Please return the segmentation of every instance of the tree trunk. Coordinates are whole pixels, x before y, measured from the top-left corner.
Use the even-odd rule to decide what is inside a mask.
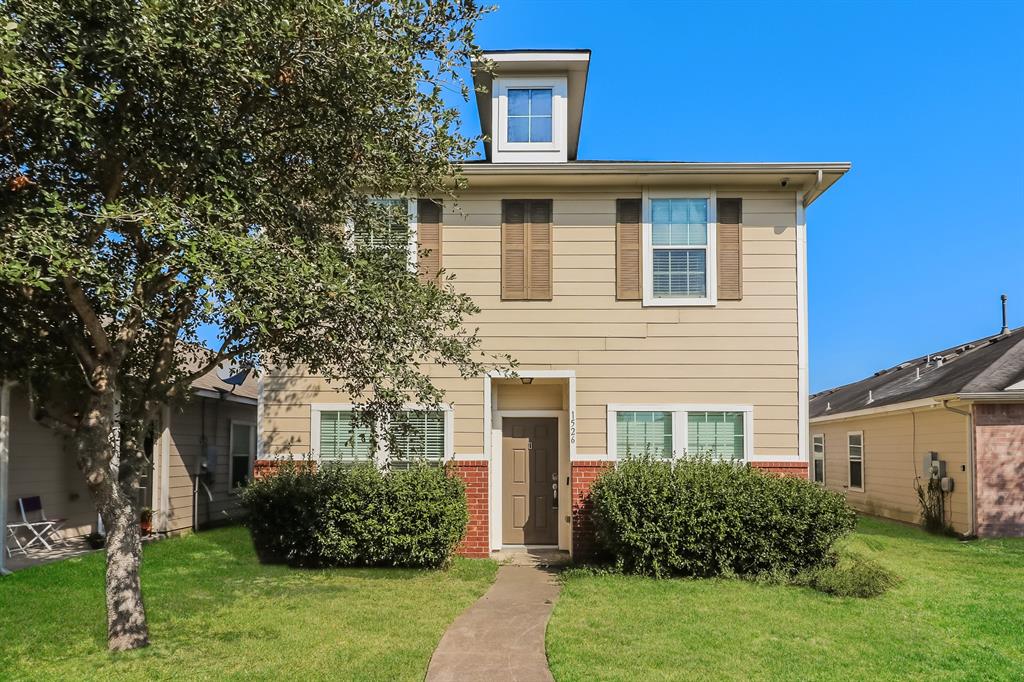
[[[113,651],[123,651],[148,645],[148,630],[142,596],[140,579],[141,539],[139,520],[135,504],[119,494],[103,513],[104,522],[107,526],[106,599],[108,631],[108,648]]]
[[[113,389],[100,390],[90,403],[79,428],[71,439],[79,467],[83,471],[96,507],[107,529],[106,599],[108,632],[108,648],[113,651],[124,651],[148,645],[148,630],[142,596],[139,571],[141,552],[139,517],[133,485],[137,483],[138,473],[132,471],[135,457],[120,457],[124,444],[119,442]]]

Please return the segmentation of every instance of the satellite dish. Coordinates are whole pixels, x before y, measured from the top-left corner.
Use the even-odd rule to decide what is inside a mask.
[[[230,361],[226,361],[219,364],[216,370],[218,378],[225,383],[236,386],[241,385],[246,379],[251,369]]]

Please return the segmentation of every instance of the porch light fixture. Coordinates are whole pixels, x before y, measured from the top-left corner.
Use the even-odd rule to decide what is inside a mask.
[[[527,385],[532,384],[534,378],[530,377],[521,377],[521,380],[522,384]]]

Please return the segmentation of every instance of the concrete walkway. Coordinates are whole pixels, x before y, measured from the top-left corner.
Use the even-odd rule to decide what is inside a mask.
[[[551,681],[545,651],[545,631],[547,622],[560,589],[554,572],[537,566],[504,565],[499,568],[496,580],[488,592],[454,621],[442,638],[430,661],[426,677],[427,682],[470,681],[474,680],[501,681]]]

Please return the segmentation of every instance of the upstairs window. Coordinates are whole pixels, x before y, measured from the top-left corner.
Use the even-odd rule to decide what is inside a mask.
[[[696,193],[674,192],[647,194],[644,199],[642,232],[643,284],[643,305],[654,306],[713,305],[717,303],[717,250],[716,193]]]
[[[508,114],[507,141],[513,143],[552,143],[552,88],[509,88],[507,92],[508,100]]]
[[[376,198],[371,200],[372,204],[386,212],[386,220],[373,231],[367,224],[355,224],[352,228],[352,238],[356,249],[374,249],[388,252],[408,262],[410,266],[415,266],[417,253],[416,244],[416,202],[401,198]]]

